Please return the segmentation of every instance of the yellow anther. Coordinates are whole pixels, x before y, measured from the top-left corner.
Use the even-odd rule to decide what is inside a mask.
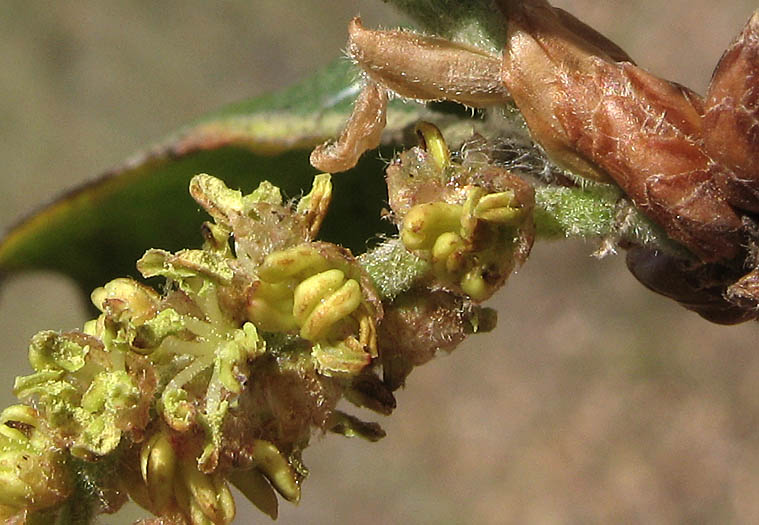
[[[191,502],[192,498],[183,476],[180,470],[179,476],[174,485],[174,498],[178,507],[184,515],[189,515],[191,511]]]
[[[327,356],[329,350],[318,350],[334,348],[352,339],[349,351],[340,351],[324,358],[334,364],[318,368],[321,373],[357,373],[377,355],[375,319],[377,306],[371,289],[364,287],[361,269],[353,261],[349,252],[326,243],[309,243],[269,254],[258,274],[259,280],[248,291],[247,317],[262,331],[298,333],[300,337],[309,341],[317,354]],[[350,363],[342,364],[342,356]]]
[[[417,134],[420,139],[422,146],[430,155],[439,169],[443,170],[450,166],[451,162],[450,151],[439,129],[431,123],[422,121],[417,124],[415,129]]]
[[[524,215],[522,210],[517,208],[504,207],[502,208],[497,208],[478,213],[477,217],[487,221],[505,224],[513,223],[516,221],[521,219]]]
[[[296,211],[304,216],[309,240],[316,237],[326,214],[331,200],[332,192],[331,175],[327,173],[323,173],[316,176],[314,179],[311,192],[300,199]]]
[[[176,465],[176,454],[167,436],[162,432],[158,432],[151,437],[149,441],[144,444],[141,450],[140,459],[141,475],[148,489],[148,494],[154,510],[160,513],[170,505],[174,496],[174,480]]]
[[[494,193],[485,195],[480,198],[475,209],[476,212],[501,207],[511,207],[514,203],[514,191],[506,191],[504,192]]]
[[[453,254],[464,247],[464,241],[459,234],[452,232],[447,232],[437,237],[437,238],[432,249],[433,262],[441,261],[445,261]]]
[[[324,257],[311,247],[307,245],[302,245],[292,248],[272,253],[266,257],[258,271],[259,277],[263,280],[272,283],[279,282],[307,271],[310,275],[328,269],[328,264]]]
[[[263,440],[255,440],[252,449],[252,454],[255,461],[257,469],[269,480],[274,488],[287,500],[293,502],[299,501],[300,495],[300,488],[288,461],[281,453],[273,443]]]
[[[337,269],[333,269],[312,276],[304,280],[295,288],[292,313],[296,321],[300,324],[304,324],[308,316],[320,302],[340,288],[346,279],[343,271]]]
[[[461,205],[439,202],[423,203],[412,207],[405,216],[401,231],[401,239],[406,247],[431,263],[432,273],[439,282],[459,288],[473,299],[479,301],[488,298],[503,280],[499,276],[510,271],[511,244],[499,233],[501,227],[521,224],[528,210],[515,205],[515,193],[511,190],[488,194],[486,188],[472,185],[464,188],[467,199]],[[492,268],[493,278],[488,281],[483,277],[486,267]]]
[[[245,471],[234,471],[229,474],[229,480],[240,492],[260,510],[269,516],[272,520],[276,520],[278,515],[278,502],[275,494],[265,476],[258,469],[253,469]]]
[[[248,317],[263,331],[290,331],[297,328],[297,324],[292,314],[293,306],[293,293],[290,287],[284,283],[269,283],[262,281],[255,282],[253,295],[247,306]]]
[[[524,210],[518,207],[514,207],[514,193],[510,191],[484,195],[476,204],[474,210],[475,217],[487,221],[501,223],[512,223],[518,220],[521,220],[524,214]]]
[[[356,353],[363,352],[363,346],[356,338],[351,336],[340,342],[339,345],[345,346],[347,348]]]
[[[483,300],[489,296],[492,292],[485,281],[479,268],[473,268],[462,278],[460,283],[462,290],[472,298],[477,301]]]
[[[401,239],[408,250],[428,250],[432,248],[438,236],[446,232],[458,231],[461,226],[462,207],[444,202],[434,202],[414,206],[408,213],[404,219],[401,231]]]
[[[12,474],[14,471],[15,465],[0,472],[0,478],[3,482],[3,489],[0,493],[0,505],[11,507],[15,509],[22,509],[31,503],[34,495],[33,490],[31,486]],[[12,523],[12,521],[6,521],[6,523]]]
[[[215,525],[204,513],[202,509],[196,501],[192,500],[190,502],[190,518],[192,525]]]
[[[147,482],[148,475],[147,472],[148,468],[148,464],[152,448],[159,438],[161,433],[156,433],[146,442],[143,445],[140,452],[140,469],[141,475],[144,481]]]
[[[184,483],[189,491],[190,499],[190,513],[193,523],[203,523],[230,524],[234,517],[234,506],[229,489],[221,476],[217,475],[206,475],[199,471],[194,461],[186,460],[180,463],[180,469]]]
[[[151,317],[157,309],[160,297],[153,289],[129,278],[118,278],[97,289],[91,293],[91,300],[97,308],[104,312],[107,300],[118,301],[122,310],[127,311],[134,322],[138,324]]]
[[[224,478],[217,473],[214,477],[214,483],[217,488],[217,499],[219,507],[219,512],[222,522],[228,524],[233,521],[236,513],[236,509],[233,496]]]
[[[301,327],[300,335],[305,339],[315,341],[326,337],[329,330],[335,323],[349,315],[358,308],[362,300],[362,296],[360,286],[357,281],[350,279],[342,285],[342,287],[321,301],[308,316]]]
[[[287,284],[279,283],[271,283],[263,281],[256,282],[256,295],[270,302],[284,305],[292,301],[292,290]]]
[[[378,354],[376,342],[376,328],[374,323],[369,316],[362,316],[359,321],[359,342],[363,348],[367,349],[369,353],[372,357],[376,357]]]
[[[465,269],[467,263],[469,259],[466,255],[466,244],[462,237],[456,233],[452,232],[447,232],[438,237],[432,250],[432,263],[433,271],[437,278],[445,282],[455,281]]]
[[[16,404],[18,405],[13,405],[7,408],[0,413],[0,425],[5,425],[7,422],[12,421],[17,422],[36,427],[40,420],[39,414],[31,406]]]
[[[250,302],[247,307],[247,315],[256,325],[259,329],[269,332],[288,332],[297,329],[298,325],[291,313],[291,308],[278,309],[266,302],[261,300],[255,299]]]

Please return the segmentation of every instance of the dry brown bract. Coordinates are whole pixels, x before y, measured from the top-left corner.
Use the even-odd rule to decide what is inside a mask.
[[[419,35],[409,31],[398,30],[386,31],[365,29],[357,16],[349,23],[348,53],[367,75],[368,80],[354,107],[354,111],[339,139],[334,143],[327,143],[315,149],[311,156],[311,164],[320,170],[330,172],[344,171],[353,167],[364,152],[379,145],[380,134],[385,125],[385,111],[387,103],[387,89],[405,98],[420,100],[448,100],[474,107],[481,107],[506,103],[509,98],[500,78],[501,60],[478,49],[439,38]]]
[[[733,324],[757,317],[756,271],[742,277],[746,267],[756,267],[756,227],[752,214],[759,211],[759,173],[756,72],[759,67],[759,16],[755,15],[721,59],[705,99],[683,86],[655,77],[633,64],[618,48],[580,22],[542,0],[519,2],[501,0],[502,11],[509,19],[509,38],[504,54],[503,79],[533,134],[557,163],[580,174],[596,178],[599,172],[608,174],[624,190],[637,207],[663,227],[670,237],[686,246],[701,262],[690,261],[636,246],[628,253],[628,265],[633,274],[651,289],[675,299],[711,321]]]
[[[725,52],[716,69],[710,86],[706,102],[706,112],[704,116],[705,148],[710,157],[724,168],[716,174],[718,185],[730,203],[739,208],[753,212],[759,212],[759,189],[756,182],[759,178],[759,120],[759,19],[759,13],[755,13],[743,31]]]
[[[575,31],[581,22],[566,23],[568,16],[539,0],[515,6],[506,1],[504,9],[509,17],[509,39],[504,54],[504,80],[536,139],[541,142],[555,161],[574,171],[597,178],[597,172],[606,173],[621,186],[637,206],[663,227],[671,237],[685,245],[703,261],[734,259],[740,248],[741,220],[717,185],[716,172],[727,176],[727,168],[716,164],[704,148],[704,137],[709,132],[703,121],[704,108],[702,99],[687,88],[655,77],[628,61],[617,61],[619,53],[588,30]]]

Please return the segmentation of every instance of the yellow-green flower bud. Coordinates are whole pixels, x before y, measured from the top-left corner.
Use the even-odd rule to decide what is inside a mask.
[[[439,129],[435,126],[427,122],[422,121],[417,124],[415,129],[417,134],[420,138],[422,143],[422,147],[428,152],[439,170],[444,170],[450,166],[451,162],[451,156],[450,151]]]
[[[294,290],[292,311],[294,318],[298,324],[302,326],[308,317],[324,298],[329,296],[339,289],[345,282],[345,273],[338,269],[332,269],[314,275],[302,281]]]
[[[418,205],[412,208],[405,217],[401,231],[401,238],[405,246],[411,250],[428,250],[432,248],[438,236],[447,232],[457,232],[461,227],[461,221],[463,210],[461,206],[442,202],[432,202]]]
[[[258,274],[261,279],[267,282],[273,283],[280,282],[289,278],[293,278],[305,272],[310,275],[329,269],[329,264],[323,255],[316,250],[309,244],[304,244],[285,250],[274,252],[267,256],[258,270]]]
[[[132,279],[124,278],[118,278],[93,291],[91,295],[92,304],[104,313],[109,308],[118,312],[121,318],[125,318],[132,321],[136,324],[140,324],[154,315],[157,310],[160,297],[153,289]]]
[[[233,521],[235,514],[235,508],[234,501],[228,486],[221,475],[217,474],[207,475],[199,471],[194,461],[179,461],[179,467],[183,482],[189,495],[189,513],[193,524],[200,523],[211,523],[219,525],[227,525]]]
[[[278,501],[275,493],[266,477],[256,468],[244,471],[233,471],[229,476],[229,481],[252,503],[260,510],[267,515],[273,520],[276,520],[278,515]]]
[[[376,355],[376,338],[375,321],[381,314],[381,305],[366,275],[347,250],[325,243],[308,243],[271,253],[264,260],[258,271],[259,280],[250,288],[246,315],[263,331],[295,332],[313,344],[312,350],[322,373],[356,373]]]
[[[466,198],[463,204],[453,204],[445,202],[432,202],[415,205],[408,212],[403,221],[400,237],[406,248],[432,263],[433,276],[442,283],[459,289],[476,301],[487,299],[503,281],[514,266],[513,247],[515,243],[515,232],[525,218],[525,210],[516,200],[512,190],[488,194],[484,188],[469,185],[466,189]]]
[[[357,281],[350,279],[343,284],[339,289],[323,297],[308,315],[301,325],[300,335],[306,340],[317,341],[327,336],[329,331],[334,324],[353,313],[361,303],[362,299],[361,289]],[[303,286],[303,282],[299,287]]]
[[[130,417],[140,402],[140,392],[133,379],[123,370],[111,372],[102,372],[95,377],[79,402],[79,407],[74,408],[71,415],[77,425],[72,425],[68,432],[73,432],[76,436],[71,454],[87,459],[92,455],[103,456],[113,451],[120,442],[122,431],[128,425]]]
[[[58,369],[70,372],[75,372],[84,366],[86,356],[89,350],[89,346],[80,344],[74,334],[62,334],[52,331],[43,331],[36,334],[32,339],[29,349],[29,361],[33,368],[38,371],[46,369]]]
[[[307,240],[311,240],[316,237],[326,214],[331,200],[332,192],[331,176],[326,173],[315,176],[311,192],[300,199],[296,211],[299,214],[304,217],[308,235]]]
[[[286,499],[291,502],[298,502],[300,498],[300,487],[288,460],[284,457],[274,444],[268,441],[262,440],[255,440],[252,447],[252,455],[255,461],[256,467],[271,483],[274,488]]]
[[[460,155],[452,157],[439,130],[431,123],[420,123],[417,128],[421,146],[401,153],[387,169],[388,195],[394,218],[399,225],[401,241],[407,250],[430,264],[435,283],[478,301],[486,300],[501,286],[515,265],[527,257],[534,238],[534,229],[531,213],[534,203],[534,191],[527,182],[498,165],[491,157],[498,151],[498,144],[492,144],[478,136],[462,148]]]
[[[134,380],[125,370],[125,357],[119,350],[105,346],[101,340],[81,332],[72,332],[61,334],[53,332],[43,332],[34,337],[30,350],[30,360],[39,371],[29,376],[17,378],[13,391],[21,399],[33,399],[42,412],[47,424],[63,438],[70,441],[72,454],[88,459],[94,456],[103,456],[114,450],[120,441],[122,431],[135,425],[133,417],[144,401],[140,390]],[[129,282],[124,281],[125,286],[134,289]]]
[[[15,405],[4,410],[0,416],[0,496],[0,506],[5,508],[6,514],[22,510],[32,512],[52,507],[68,497],[72,489],[72,481],[61,452],[55,448],[51,439],[37,427],[41,420],[40,416],[31,406]]]
[[[174,488],[177,460],[176,454],[166,433],[158,431],[142,446],[140,454],[140,470],[142,478],[146,485],[151,504],[151,510],[158,515],[162,514],[172,503],[174,499]]]

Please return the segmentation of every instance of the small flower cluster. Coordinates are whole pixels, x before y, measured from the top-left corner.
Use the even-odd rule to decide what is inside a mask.
[[[491,163],[483,151],[464,148],[460,159],[452,160],[450,152],[439,130],[429,123],[421,123],[416,127],[424,147],[413,148],[401,154],[387,171],[391,207],[400,226],[400,237],[405,247],[431,264],[432,275],[438,284],[478,302],[488,299],[504,282],[516,265],[527,258],[534,239],[532,212],[534,205],[534,190],[528,183],[506,170]]]
[[[289,501],[298,501],[305,470],[298,459],[313,427],[337,426],[349,433],[361,423],[334,413],[335,404],[354,377],[377,356],[376,325],[383,308],[366,274],[346,249],[313,240],[326,212],[332,190],[329,175],[317,176],[312,191],[295,205],[283,200],[277,188],[266,182],[246,197],[210,176],[200,175],[192,179],[190,192],[216,220],[203,226],[204,248],[173,253],[150,249],[136,265],[145,278],[160,276],[168,281],[163,295],[132,279],[117,279],[92,292],[92,302],[102,313],[78,332],[42,332],[33,337],[28,356],[35,373],[16,380],[15,395],[37,408],[21,406],[6,410],[1,428],[6,444],[2,458],[7,489],[1,502],[4,517],[19,516],[58,505],[76,496],[76,460],[95,464],[108,456],[124,474],[114,481],[113,501],[99,501],[101,510],[117,508],[123,492],[158,516],[192,524],[232,522],[235,510],[227,480],[231,481],[270,515],[277,515],[272,487]],[[38,478],[41,465],[50,463],[48,478]]]
[[[35,372],[16,381],[15,394],[30,405],[12,406],[0,416],[0,477],[8,488],[0,498],[2,517],[28,523],[78,513],[115,512],[128,496],[158,517],[160,523],[229,524],[236,514],[230,483],[273,519],[279,511],[275,492],[296,503],[307,471],[299,458],[315,429],[375,441],[385,436],[381,427],[335,409],[340,398],[387,416],[396,407],[393,391],[401,386],[412,369],[442,350],[450,351],[469,334],[491,329],[496,319],[491,310],[474,305],[490,296],[528,252],[532,242],[532,189],[524,182],[474,154],[454,159],[436,127],[421,123],[422,146],[401,154],[388,170],[391,198],[401,234],[357,259],[343,246],[315,240],[331,199],[331,176],[317,175],[311,191],[296,202],[283,200],[278,188],[265,181],[246,196],[207,174],[193,177],[189,192],[215,220],[202,225],[203,247],[175,252],[149,249],[136,265],[145,278],[164,278],[163,294],[131,278],[118,278],[93,292],[90,298],[101,314],[78,331],[38,333],[31,342],[28,358]],[[386,278],[397,273],[402,283]],[[382,282],[381,295],[373,283]]]
[[[73,489],[73,480],[66,467],[66,458],[61,448],[57,446],[40,413],[31,407],[23,405],[14,405],[4,410],[0,415],[0,477],[3,481],[3,486],[0,492],[0,518],[6,519],[15,515],[24,516],[51,507],[69,496]]]

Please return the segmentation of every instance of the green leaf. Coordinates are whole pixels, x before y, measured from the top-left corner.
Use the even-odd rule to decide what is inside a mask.
[[[421,28],[430,33],[442,36],[451,40],[459,41],[498,53],[502,50],[506,41],[506,19],[500,14],[497,0],[383,0],[394,5],[414,19]]]
[[[312,147],[338,135],[351,110],[352,103],[360,87],[360,75],[348,60],[339,59],[307,80],[282,91],[228,107],[195,122],[156,147],[63,196],[17,223],[0,242],[0,275],[35,269],[60,271],[76,280],[86,292],[119,275],[137,276],[134,264],[148,248],[160,248],[172,251],[201,245],[200,226],[207,217],[186,191],[191,177],[203,171],[224,180],[228,186],[250,192],[266,179],[280,187],[288,198],[308,192],[316,172],[307,161]],[[366,249],[366,241],[391,228],[380,216],[386,191],[382,175],[386,159],[393,157],[393,146],[413,133],[405,130],[421,117],[435,119],[436,110],[418,104],[395,101],[390,105],[386,145],[369,154],[350,172],[334,177],[334,197],[332,207],[322,228],[322,238],[348,246],[359,254]],[[453,117],[438,112],[445,120]]]

